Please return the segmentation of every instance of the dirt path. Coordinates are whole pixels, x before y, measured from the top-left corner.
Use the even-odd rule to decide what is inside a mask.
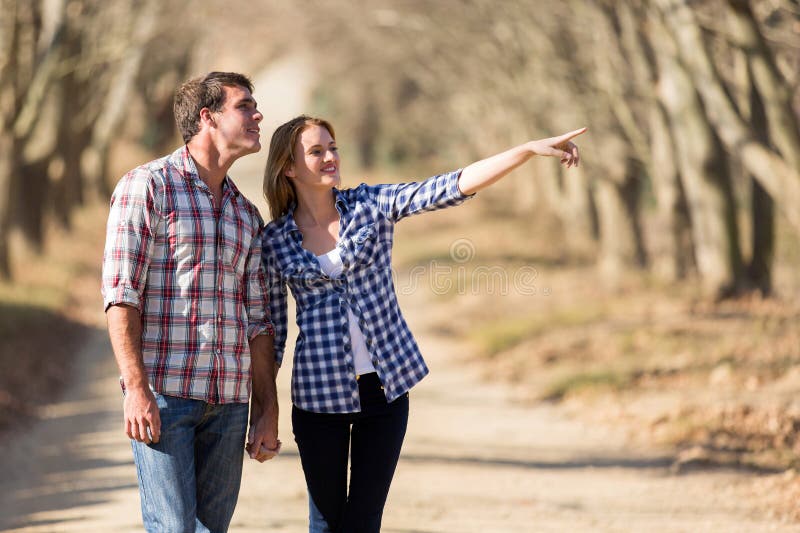
[[[621,437],[607,428],[592,427],[567,419],[552,407],[529,408],[514,402],[506,388],[481,382],[478,369],[462,362],[457,344],[425,330],[426,312],[439,312],[420,299],[405,299],[404,306],[433,371],[413,392],[411,424],[384,521],[385,532],[660,531],[664,532],[705,531],[797,531],[759,515],[743,496],[747,476],[734,472],[704,471],[672,476],[666,457],[627,448]],[[99,328],[88,338],[77,369],[75,383],[63,399],[43,409],[41,421],[5,442],[0,464],[0,530],[21,532],[90,532],[137,531],[140,527],[138,494],[129,445],[120,429],[121,398],[116,381],[116,371],[104,331]],[[289,427],[288,371],[280,375],[284,454],[265,465],[246,460],[239,504],[230,529],[234,532],[305,532],[306,497],[298,458]]]

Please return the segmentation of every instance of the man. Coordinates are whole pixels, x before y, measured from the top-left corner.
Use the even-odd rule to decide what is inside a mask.
[[[260,258],[262,220],[255,206],[243,197],[226,173],[235,160],[260,149],[259,113],[248,77],[234,73],[214,72],[186,82],[176,92],[173,112],[186,145],[170,155],[134,169],[121,179],[112,197],[104,256],[102,287],[110,337],[123,384],[125,432],[131,439],[139,481],[144,527],[151,532],[227,531],[238,496],[248,417],[248,399],[253,388],[248,450],[251,458],[264,462],[278,452],[273,331],[265,306],[266,281]]]

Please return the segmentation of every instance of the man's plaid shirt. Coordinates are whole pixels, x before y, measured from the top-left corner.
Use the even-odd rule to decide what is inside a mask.
[[[321,269],[317,258],[302,246],[302,235],[293,218],[293,211],[268,224],[264,233],[264,262],[268,279],[271,317],[275,326],[275,350],[278,361],[282,360],[287,334],[287,285],[295,299],[299,335],[295,346],[292,379],[292,399],[295,406],[308,411],[330,413],[359,412],[361,408],[349,334],[347,309],[351,309],[357,318],[374,366],[384,386],[387,400],[392,401],[406,392],[427,374],[428,370],[417,345],[399,309],[392,276],[391,255],[395,223],[407,216],[461,204],[467,197],[458,190],[459,170],[413,183],[370,186],[363,184],[354,189],[334,190],[340,221],[338,248],[344,269],[338,278],[329,278]]]
[[[151,386],[157,393],[215,403],[244,403],[248,401],[251,387],[249,340],[258,334],[274,334],[266,306],[266,285],[260,254],[263,222],[255,206],[240,193],[228,176],[224,180],[221,208],[215,213],[211,191],[201,178],[185,145],[170,155],[134,169],[121,179],[112,195],[103,262],[102,292],[106,309],[113,304],[127,304],[139,309],[142,319],[142,351]]]

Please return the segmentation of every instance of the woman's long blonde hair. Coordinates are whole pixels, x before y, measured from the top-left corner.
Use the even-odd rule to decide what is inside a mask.
[[[289,179],[285,174],[290,165],[294,163],[293,149],[301,133],[308,127],[314,125],[326,128],[335,141],[335,134],[333,128],[329,122],[323,119],[302,115],[283,124],[276,129],[272,136],[270,144],[267,164],[265,170],[263,184],[263,193],[269,207],[271,217],[274,221],[286,214],[291,204],[296,202],[296,195],[293,187]]]

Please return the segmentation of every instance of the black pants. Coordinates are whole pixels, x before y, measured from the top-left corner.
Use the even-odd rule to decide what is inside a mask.
[[[408,393],[388,404],[376,373],[363,375],[358,381],[362,409],[360,413],[337,414],[312,413],[293,406],[292,417],[293,429],[310,495],[332,531],[346,533],[379,533],[383,510],[405,435],[408,418]],[[350,485],[348,494],[347,479],[348,453],[351,459]]]

